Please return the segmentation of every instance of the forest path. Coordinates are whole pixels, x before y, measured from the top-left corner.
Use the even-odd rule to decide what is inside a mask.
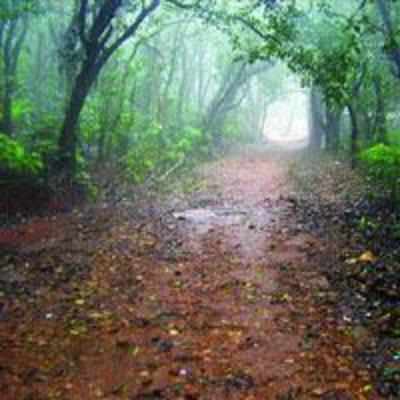
[[[358,366],[353,358],[358,343],[346,330],[334,307],[336,295],[329,283],[313,266],[329,257],[329,245],[314,235],[305,232],[295,219],[296,205],[292,198],[287,166],[294,153],[276,155],[260,151],[254,154],[239,153],[203,167],[195,191],[189,194],[176,193],[162,205],[147,201],[144,223],[127,208],[87,216],[61,219],[62,228],[51,230],[52,241],[30,244],[13,256],[13,266],[22,263],[58,270],[59,282],[50,284],[41,278],[29,292],[25,287],[20,299],[9,299],[6,292],[1,316],[0,389],[4,400],[79,399],[272,399],[379,399],[371,390],[368,372]],[[31,274],[13,270],[8,279],[18,288],[29,285]]]

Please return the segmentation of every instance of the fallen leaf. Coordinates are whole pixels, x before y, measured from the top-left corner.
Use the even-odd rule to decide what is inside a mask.
[[[377,261],[378,258],[370,251],[365,251],[358,259],[359,261],[364,262],[373,262]]]
[[[325,392],[326,394],[326,390],[322,388],[317,388],[313,390],[312,393],[315,396],[322,396]]]

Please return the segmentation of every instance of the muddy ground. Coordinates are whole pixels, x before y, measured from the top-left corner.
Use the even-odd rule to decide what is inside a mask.
[[[332,244],[314,218],[307,219],[307,203],[298,200],[297,188],[292,180],[294,153],[276,155],[260,150],[257,154],[242,152],[202,166],[190,186],[183,182],[163,200],[148,195],[134,201],[128,198],[114,206],[100,205],[49,218],[40,218],[0,231],[1,258],[0,299],[0,400],[85,399],[272,399],[332,399],[381,399],[375,391],[373,366],[362,362],[359,355],[371,333],[364,327],[354,329],[350,315],[338,308],[341,294],[321,267],[337,258],[338,246]]]

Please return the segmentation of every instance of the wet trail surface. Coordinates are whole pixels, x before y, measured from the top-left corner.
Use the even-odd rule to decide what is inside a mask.
[[[238,154],[204,166],[200,174],[198,188],[190,194],[176,193],[161,204],[147,199],[144,214],[136,207],[122,206],[118,209],[96,210],[91,214],[65,216],[46,222],[36,221],[43,234],[33,241],[34,222],[13,232],[3,231],[0,237],[11,253],[1,262],[3,291],[0,298],[0,398],[5,400],[74,399],[287,399],[378,399],[371,389],[369,371],[361,367],[354,358],[360,342],[347,333],[345,324],[335,308],[337,296],[326,278],[319,273],[317,266],[331,256],[330,245],[316,235],[308,234],[295,222],[296,206],[292,201],[287,169],[291,154],[280,157],[260,152],[255,155]],[[20,237],[13,247],[16,233]]]

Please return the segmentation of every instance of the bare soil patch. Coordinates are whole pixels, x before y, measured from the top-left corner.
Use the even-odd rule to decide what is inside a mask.
[[[2,257],[0,277],[0,391],[4,400],[69,399],[259,399],[380,399],[371,386],[370,371],[356,363],[354,357],[358,343],[347,331],[345,321],[338,317],[335,307],[337,294],[316,266],[330,257],[330,246],[318,233],[299,225],[288,179],[287,167],[293,154],[277,156],[260,152],[255,156],[238,154],[204,166],[200,174],[201,188],[190,194],[175,193],[163,203],[149,200],[140,205],[127,202],[115,209],[94,210],[92,214],[64,216],[60,223],[49,221],[45,230],[39,221],[33,227],[52,234],[38,234],[38,241],[32,242],[32,224],[16,228],[12,252]],[[2,231],[0,237],[13,238],[12,232]],[[4,271],[15,275],[13,279],[4,279]]]

